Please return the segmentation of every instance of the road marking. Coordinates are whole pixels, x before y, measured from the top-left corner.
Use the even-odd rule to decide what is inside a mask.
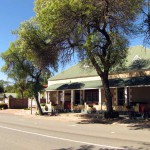
[[[0,126],[0,128],[1,128],[5,129],[19,132],[29,134],[40,136],[48,138],[56,139],[66,141],[70,141],[71,142],[84,144],[96,146],[105,148],[118,149],[122,149],[124,148],[110,146],[98,144],[90,143],[87,142],[74,140],[63,138],[52,136],[41,134],[27,131],[23,130],[15,129],[16,128],[11,128],[3,126]]]
[[[67,125],[70,126],[77,126],[75,125]]]
[[[116,132],[111,132],[113,134]]]

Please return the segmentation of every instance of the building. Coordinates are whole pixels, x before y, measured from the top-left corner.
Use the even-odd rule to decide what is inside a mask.
[[[51,109],[51,105],[57,105],[61,109],[68,109],[72,110],[77,109],[81,109],[88,110],[92,106],[97,110],[106,110],[106,102],[102,85],[101,79],[97,74],[95,69],[81,62],[74,66],[52,77],[48,81],[48,87],[46,90],[46,103]],[[113,98],[113,106],[115,110],[122,111],[126,111],[126,105],[134,105],[137,112],[140,108],[139,105],[145,105],[145,107],[149,112],[150,100],[150,59],[149,61],[150,55],[150,50],[146,49],[141,46],[137,46],[129,48],[129,53],[127,58],[127,62],[125,62],[125,67],[111,72],[109,76],[109,81]]]

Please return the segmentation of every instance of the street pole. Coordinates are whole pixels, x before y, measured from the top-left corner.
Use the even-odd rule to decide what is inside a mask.
[[[31,99],[31,116],[32,114],[32,97]]]

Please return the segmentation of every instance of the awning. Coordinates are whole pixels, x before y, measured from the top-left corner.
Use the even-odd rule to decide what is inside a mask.
[[[45,89],[48,91],[51,90],[63,90],[80,89],[98,89],[102,87],[102,81],[100,80],[96,80],[94,81],[90,81],[78,82],[70,83],[60,84],[56,84],[52,85]],[[114,79],[110,79],[109,81],[110,87],[118,87],[131,86],[146,85],[150,85],[150,77],[148,76],[144,76],[142,77],[136,77],[128,78],[120,79],[122,78]]]
[[[95,80],[97,81],[92,81],[78,82],[70,83],[60,84],[56,84],[52,85],[45,89],[48,90],[63,90],[78,89],[90,89],[90,88],[94,89],[92,88],[96,89],[100,88],[102,85],[102,84],[101,80]]]

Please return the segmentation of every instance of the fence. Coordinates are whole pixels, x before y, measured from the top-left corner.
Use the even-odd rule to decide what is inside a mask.
[[[13,109],[21,109],[29,107],[28,106],[28,99],[19,99],[13,98],[9,98],[8,101],[8,108]]]

